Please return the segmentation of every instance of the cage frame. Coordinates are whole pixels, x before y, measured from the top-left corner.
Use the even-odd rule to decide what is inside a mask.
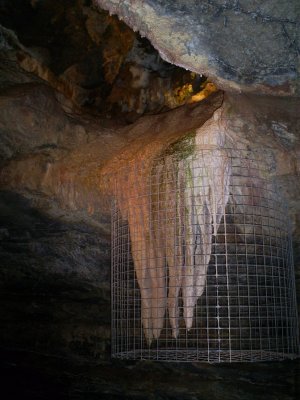
[[[288,262],[289,274],[291,280],[289,288],[292,290],[289,300],[292,307],[291,314],[294,318],[292,330],[293,334],[291,339],[294,343],[292,346],[292,351],[273,351],[261,348],[254,350],[252,348],[245,350],[220,349],[215,351],[208,346],[207,350],[189,347],[185,348],[178,348],[177,343],[174,348],[166,348],[160,347],[160,338],[155,339],[156,348],[154,342],[146,344],[146,339],[140,339],[142,347],[139,349],[133,348],[129,350],[128,339],[126,345],[128,349],[117,349],[117,330],[115,314],[114,315],[116,302],[114,281],[115,255],[115,215],[120,216],[120,212],[116,196],[112,204],[111,233],[112,243],[111,261],[112,265],[111,288],[111,296],[112,344],[111,353],[113,358],[136,360],[151,360],[169,362],[206,362],[210,363],[274,361],[279,361],[287,359],[294,359],[299,357],[299,336],[297,314],[296,293],[291,234],[291,228],[289,219],[285,220],[287,232],[287,250],[286,261]],[[226,147],[224,151],[231,152],[231,164],[232,162],[232,153],[255,154],[259,154],[259,151],[254,149],[249,150],[244,148],[240,149]],[[197,148],[192,157],[198,156],[197,151],[211,151],[211,147]],[[287,207],[280,193],[280,205],[287,213]],[[165,159],[168,156],[160,156],[151,161],[151,165],[155,164],[159,160]],[[113,177],[115,193],[117,193],[119,181]],[[278,188],[274,182],[272,182],[276,195],[279,195]],[[137,170],[141,168],[139,163],[133,163],[133,168]],[[223,224],[226,230],[226,213],[224,208],[224,220]],[[141,323],[139,329],[141,338],[143,335],[143,328]],[[267,181],[273,180],[271,169]],[[139,287],[136,276],[135,277],[135,287]],[[177,160],[178,156],[173,154],[170,156]],[[174,345],[174,340],[170,338],[170,343]],[[226,262],[226,269],[228,274],[227,260]],[[269,158],[268,163],[272,158],[272,154]],[[130,264],[129,257],[126,262]],[[166,261],[165,268],[168,268]],[[250,334],[252,329],[250,325]],[[260,335],[261,329],[259,325]]]

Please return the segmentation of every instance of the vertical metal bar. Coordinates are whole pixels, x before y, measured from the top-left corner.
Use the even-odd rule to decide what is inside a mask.
[[[112,200],[111,209],[111,244],[112,242],[111,251],[111,278],[110,282],[111,292],[111,354],[112,358],[114,356],[116,352],[115,345],[115,339],[116,331],[115,322],[114,307],[116,306],[114,296],[114,281],[115,261],[114,257],[115,247],[115,225],[114,227],[115,221],[115,210],[116,206],[115,203],[115,199]]]
[[[259,184],[254,187],[252,179],[252,186],[251,190],[252,196],[251,202],[252,212],[252,222],[254,249],[255,263],[256,285],[257,304],[255,303],[256,308],[257,306],[257,315],[259,327],[259,344],[260,358],[262,361],[264,357],[263,354],[263,330],[261,318],[261,313],[262,313],[260,297],[261,290],[259,281],[258,264],[257,254],[258,252],[257,244],[256,231],[254,223],[255,216],[259,215],[257,210],[260,210],[260,218],[262,218],[262,200],[263,200],[261,192],[261,187],[262,183],[258,176]],[[254,190],[259,190],[259,202],[256,206],[257,199],[254,198]],[[259,162],[256,159],[255,162]],[[256,211],[254,214],[254,210]]]
[[[224,219],[224,235],[225,255],[225,259],[226,279],[227,299],[227,305],[228,331],[228,335],[229,355],[229,359],[230,363],[232,361],[231,348],[231,319],[230,300],[230,296],[229,277],[229,273],[228,268],[229,270],[228,259],[228,253],[227,232],[227,224],[226,213],[225,208],[226,210],[226,204],[224,207],[223,217]]]
[[[222,231],[211,238],[211,265],[214,258],[215,276],[208,277],[208,269],[203,297],[195,300],[192,329],[188,333],[181,315],[179,336],[174,340],[166,309],[163,319],[164,324],[160,335],[150,347],[143,334],[141,295],[134,268],[134,259],[130,251],[132,241],[142,239],[138,233],[141,223],[150,225],[144,228],[149,232],[149,240],[156,245],[156,251],[143,250],[136,257],[149,268],[156,268],[152,277],[162,274],[166,297],[171,289],[166,254],[172,250],[174,268],[181,267],[177,258],[178,251],[177,246],[187,246],[193,244],[193,266],[198,249],[201,231],[195,214],[200,212],[195,203],[196,198],[191,194],[189,215],[190,233],[184,221],[179,225],[181,187],[176,174],[176,157],[174,157],[171,173],[167,173],[164,158],[158,161],[164,163],[164,168],[159,177],[155,168],[149,170],[141,163],[134,163],[130,173],[136,182],[127,182],[127,187],[118,187],[120,181],[116,176],[113,182],[116,197],[111,206],[111,338],[111,357],[150,359],[170,361],[194,361],[221,362],[269,360],[295,357],[299,351],[298,323],[290,228],[283,212],[283,199],[277,197],[275,185],[268,185],[267,162],[255,151],[227,149],[232,168],[231,188],[236,197],[232,196],[232,206],[223,209]],[[201,183],[197,175],[207,173],[195,160],[203,156],[203,148],[196,150],[192,157],[185,160],[185,168],[190,167],[192,175],[191,193]],[[130,200],[125,207],[132,206],[131,210],[119,210],[117,202],[118,193],[126,189]],[[143,204],[149,207],[149,217],[138,219],[135,215]],[[151,317],[158,317],[158,308],[168,304],[165,297],[161,303],[157,303]],[[175,209],[169,214],[166,199],[175,199]],[[148,182],[129,194],[132,184],[140,185],[141,176]],[[151,284],[155,290],[161,290],[157,283],[153,277]],[[173,236],[168,243],[163,236],[167,232]],[[171,181],[161,187],[160,180]],[[172,230],[164,229],[168,223],[172,224]],[[223,172],[215,169],[214,173],[217,177]],[[213,160],[211,156],[209,168],[213,169]],[[186,250],[182,249],[186,264]],[[201,193],[201,188],[197,188],[194,193]],[[124,220],[130,215],[130,224]],[[223,234],[223,243],[218,242]],[[209,287],[211,280],[215,287]]]

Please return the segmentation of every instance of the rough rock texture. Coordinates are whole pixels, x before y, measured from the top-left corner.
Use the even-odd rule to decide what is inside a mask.
[[[299,65],[300,45],[300,5],[298,0],[285,1],[279,0],[252,1],[244,0],[203,0],[199,1],[189,0],[147,0],[140,2],[133,0],[126,0],[121,2],[117,0],[95,0],[95,3],[124,19],[126,23],[141,34],[149,39],[165,60],[210,77],[221,88],[228,90],[233,90],[281,95],[300,95]]]
[[[0,5],[0,29],[1,35],[0,46],[2,50],[0,68],[2,72],[0,79],[1,87],[7,87],[16,83],[16,68],[35,74],[34,78],[24,75],[22,82],[35,80],[39,77],[60,92],[70,101],[66,104],[70,108],[77,107],[77,112],[84,110],[109,117],[124,115],[130,121],[145,113],[152,113],[176,107],[190,100],[194,94],[202,90],[206,84],[205,77],[178,68],[163,61],[157,52],[147,39],[143,39],[115,17],[110,17],[107,12],[90,7],[89,1],[84,0],[68,1],[49,0],[36,2],[13,0],[4,1]]]
[[[0,38],[0,158],[0,396],[4,399],[162,399],[166,400],[223,399],[244,399],[291,400],[299,398],[299,363],[295,362],[246,365],[196,365],[159,364],[147,362],[128,363],[110,360],[110,196],[112,192],[107,177],[129,161],[161,150],[178,138],[203,125],[222,104],[228,124],[238,140],[241,132],[263,148],[272,147],[277,161],[277,179],[289,199],[293,233],[298,299],[300,291],[300,152],[299,99],[295,98],[215,93],[201,103],[191,104],[155,115],[147,115],[134,121],[139,113],[129,114],[138,106],[142,112],[164,111],[178,104],[175,96],[165,97],[162,103],[153,93],[153,87],[166,88],[170,87],[185,91],[184,84],[191,84],[191,72],[183,72],[159,61],[149,46],[115,18],[89,7],[90,1],[0,1],[0,17],[3,27]],[[230,51],[233,63],[241,62],[236,75],[220,66],[217,73],[212,62],[207,68],[211,76],[218,76],[224,87],[290,93],[298,87],[290,79],[296,67],[294,52],[298,33],[296,19],[296,3],[286,2],[276,8],[267,10],[274,2],[241,2],[220,2],[220,15],[211,16],[211,24],[200,25],[201,29],[212,29],[220,26],[237,27],[236,20],[245,28],[245,36],[250,34],[245,21],[253,21],[260,33],[254,41],[245,43],[243,34],[235,35],[241,39],[236,51],[243,45],[245,54],[256,46],[262,35],[259,29],[276,30],[279,22],[263,21],[261,15],[274,15],[284,20],[266,64],[257,63],[257,74],[247,62],[252,57],[237,56],[225,31],[216,30],[223,52]],[[162,27],[160,17],[169,21],[174,10],[174,26],[167,40],[174,56],[181,57],[172,43],[179,36],[184,37],[175,15],[181,15],[180,21],[183,31],[188,20],[195,30],[195,18],[189,12],[203,5],[203,22],[216,7],[212,2],[181,2],[182,6],[189,4],[178,13],[178,2],[147,2],[135,2],[135,13],[141,8],[166,4],[166,11],[156,18],[158,28]],[[285,47],[281,34],[285,29],[293,39],[287,56],[282,58]],[[243,12],[240,9],[257,10],[257,21]],[[111,102],[105,112],[101,101],[110,98]],[[121,107],[128,107],[126,119],[122,117]],[[130,2],[122,1],[125,13]],[[289,88],[279,86],[289,79]],[[210,41],[217,53],[218,43]],[[270,42],[262,40],[262,50]],[[123,46],[116,46],[121,35]],[[266,82],[274,88],[265,90]],[[272,56],[279,62],[272,65]],[[131,89],[127,92],[126,81]]]
[[[64,207],[71,209],[87,209],[92,212],[103,208],[103,190],[101,196],[100,191],[104,184],[102,168],[108,169],[107,161],[123,150],[129,157],[134,158],[138,150],[145,147],[152,148],[154,136],[160,147],[165,146],[177,137],[205,122],[221,104],[223,96],[220,92],[213,95],[199,104],[191,105],[176,109],[173,113],[165,113],[147,117],[142,121],[138,120],[134,124],[125,126],[86,114],[78,115],[66,113],[52,89],[42,84],[27,84],[4,90],[0,96],[1,112],[0,130],[2,134],[0,138],[1,148],[0,159],[2,166],[0,173],[1,186],[7,190],[13,190],[31,195],[37,193],[49,198],[54,197]],[[186,121],[184,125],[180,124],[183,119]]]
[[[43,125],[29,124],[37,118],[46,99],[51,105],[53,90],[40,86],[34,86],[21,98],[16,91],[4,105],[3,116],[10,112],[12,105],[29,105],[30,115],[19,113],[17,130],[6,120],[6,135],[11,138],[3,165],[5,180],[1,182],[0,221],[0,276],[1,288],[0,327],[2,392],[8,391],[8,398],[15,396],[31,399],[77,399],[181,399],[192,400],[200,398],[221,399],[297,399],[299,392],[298,361],[256,365],[220,366],[189,364],[185,365],[144,362],[130,363],[110,360],[110,224],[109,207],[104,203],[103,194],[111,189],[103,184],[103,176],[117,170],[122,164],[163,148],[174,139],[203,124],[222,103],[223,96],[219,93],[196,105],[191,105],[160,115],[144,117],[130,126],[100,129],[93,118],[77,119],[65,114],[56,102],[55,122],[60,124],[62,136],[53,149],[43,145],[49,141],[49,134]],[[300,214],[299,160],[300,142],[298,122],[294,109],[286,121],[285,103],[281,100],[239,96],[226,98],[223,106],[228,116],[227,122],[238,139],[241,132],[250,140],[262,146],[271,146],[276,154],[278,180],[290,200],[290,211],[293,222],[294,243],[297,278],[297,289],[299,294]],[[69,129],[75,132],[83,125],[93,139],[90,144],[84,135],[74,135],[72,145],[68,145]],[[52,178],[45,185],[47,172],[41,167],[50,155],[53,166]],[[51,124],[54,139],[57,135],[51,111],[42,121]],[[24,145],[24,154],[17,154]],[[74,183],[79,194],[75,196]]]

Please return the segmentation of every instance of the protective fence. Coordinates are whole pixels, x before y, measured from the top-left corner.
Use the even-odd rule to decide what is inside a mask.
[[[272,157],[266,152],[243,149],[235,149],[202,144],[191,149],[183,146],[183,152],[171,151],[160,157],[147,162],[139,161],[130,164],[127,171],[122,171],[114,177],[115,202],[112,213],[112,356],[125,359],[144,359],[168,361],[239,362],[278,360],[297,358],[299,351],[296,300],[290,229],[286,205],[272,178]]]

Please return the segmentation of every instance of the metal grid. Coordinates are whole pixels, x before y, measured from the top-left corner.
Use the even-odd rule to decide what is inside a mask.
[[[114,179],[116,198],[112,213],[112,356],[119,358],[169,361],[234,362],[247,362],[292,359],[299,355],[299,346],[295,287],[290,230],[286,205],[271,177],[273,160],[266,152],[230,149],[219,150],[198,148],[190,155],[167,154],[161,158],[146,162],[136,162],[129,165],[125,173],[121,171]]]

